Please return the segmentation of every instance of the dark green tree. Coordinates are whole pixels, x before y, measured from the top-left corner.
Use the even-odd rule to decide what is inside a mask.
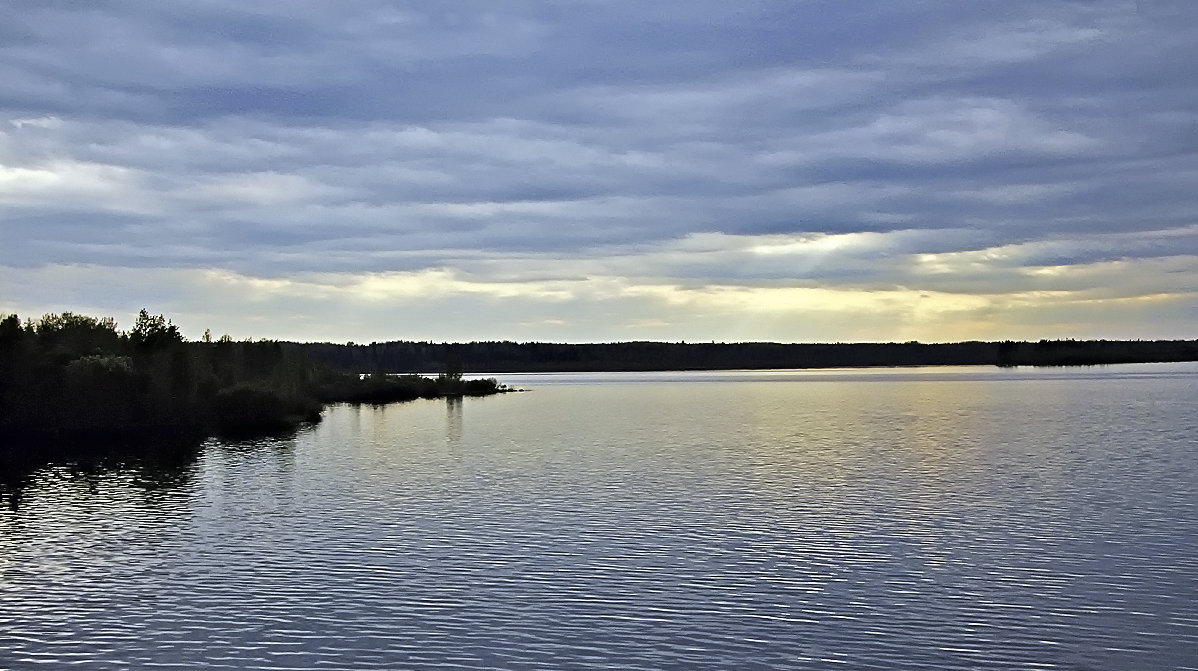
[[[167,348],[184,340],[178,328],[162,315],[150,315],[144,307],[140,312],[133,328],[129,333],[129,338],[136,348],[146,350],[158,350]]]

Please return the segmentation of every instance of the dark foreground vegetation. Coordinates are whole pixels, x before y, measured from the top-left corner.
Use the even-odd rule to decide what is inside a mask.
[[[1185,361],[1198,361],[1198,340],[1155,341],[1043,340],[1036,342],[969,342],[945,344],[903,343],[825,344],[632,342],[601,344],[572,344],[489,342],[454,344],[400,341],[368,344],[295,344],[314,360],[346,370],[440,370],[447,358],[458,357],[463,367],[477,373],[761,369],[790,369],[844,367],[953,365],[1048,366]]]
[[[325,402],[385,402],[464,395],[484,395],[506,390],[494,380],[463,380],[458,366],[437,377],[374,375],[362,376],[313,362],[302,348],[275,341],[234,341],[226,336],[214,341],[207,334],[201,342],[187,342],[170,320],[142,311],[132,329],[120,332],[112,319],[65,313],[22,323],[14,314],[0,318],[0,445],[47,443],[46,438],[81,438],[126,441],[143,437],[182,437],[213,434],[248,435],[287,431],[302,423],[318,420]]]

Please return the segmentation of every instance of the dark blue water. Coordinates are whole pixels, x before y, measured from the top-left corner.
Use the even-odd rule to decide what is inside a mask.
[[[970,368],[852,371],[508,376],[505,380],[532,391],[489,398],[328,410],[322,423],[291,438],[239,444],[206,443],[196,452],[160,459],[49,463],[7,480],[6,507],[0,511],[0,668],[293,669],[443,668],[764,669],[1198,669],[1198,366],[1187,364],[1050,370]]]

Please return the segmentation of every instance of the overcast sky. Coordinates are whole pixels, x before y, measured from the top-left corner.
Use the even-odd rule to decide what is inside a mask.
[[[1198,3],[1191,0],[887,0],[485,1],[5,0],[0,6],[0,310],[27,317],[63,311],[112,316],[126,329],[139,308],[168,315],[193,339],[203,332],[299,340],[812,341],[1198,337]]]

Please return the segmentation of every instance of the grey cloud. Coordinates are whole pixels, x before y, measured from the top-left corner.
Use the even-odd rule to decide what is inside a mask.
[[[1198,37],[1194,12],[1176,0],[971,3],[698,0],[685,6],[638,2],[230,2],[17,2],[0,12],[0,227],[0,263],[13,267],[64,264],[143,268],[214,268],[257,276],[451,269],[485,281],[520,275],[537,277],[640,276],[687,285],[902,287],[977,293],[1115,282],[1114,270],[1065,276],[1031,274],[1034,267],[1145,261],[1145,275],[1122,283],[1143,292],[1187,289],[1198,200]],[[765,261],[733,248],[706,255],[687,251],[687,242],[713,233],[740,236],[877,233],[879,245],[799,263],[780,257]],[[1020,253],[938,275],[919,272],[914,257],[1006,248]]]

